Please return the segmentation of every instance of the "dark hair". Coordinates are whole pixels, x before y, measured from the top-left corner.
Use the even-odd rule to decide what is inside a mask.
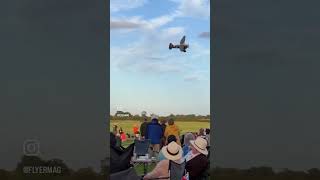
[[[210,129],[208,128],[206,128],[205,132],[207,133],[205,134],[210,134]]]
[[[171,118],[168,119],[168,124],[171,125],[175,124],[174,123],[174,120]]]
[[[176,137],[173,135],[169,135],[167,139],[167,144],[169,144],[169,143],[174,141],[175,143],[177,141]]]

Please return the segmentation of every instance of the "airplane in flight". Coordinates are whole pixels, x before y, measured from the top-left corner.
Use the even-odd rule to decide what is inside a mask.
[[[185,43],[186,36],[183,36],[181,40],[179,45],[175,45],[171,43],[170,42],[169,47],[170,51],[172,48],[178,48],[181,50],[179,51],[186,52],[186,50],[189,46],[189,45]]]

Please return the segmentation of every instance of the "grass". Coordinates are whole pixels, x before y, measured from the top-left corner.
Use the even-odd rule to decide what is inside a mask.
[[[210,128],[210,121],[176,121],[175,124],[179,127],[181,135],[187,132],[198,132],[200,128]],[[119,128],[121,127],[125,133],[133,134],[133,127],[136,123],[139,127],[142,122],[141,121],[127,120],[111,120],[110,123],[110,131],[112,132],[113,125],[117,124]]]

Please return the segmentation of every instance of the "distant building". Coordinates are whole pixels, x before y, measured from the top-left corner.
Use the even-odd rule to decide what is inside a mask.
[[[131,117],[132,115],[128,112],[118,111],[115,113],[115,117]]]

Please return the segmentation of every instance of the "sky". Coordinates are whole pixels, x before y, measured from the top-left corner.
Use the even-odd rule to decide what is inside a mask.
[[[139,114],[144,111],[161,115],[178,114],[194,114],[205,115],[210,114],[210,1],[206,0],[165,0],[161,1],[145,0],[111,0],[110,5],[110,99],[110,113],[114,114],[117,110],[128,111],[134,114]],[[186,35],[186,41],[189,45],[188,53],[183,53],[176,49],[169,50],[168,46],[170,42],[175,43],[179,43],[183,35]]]

